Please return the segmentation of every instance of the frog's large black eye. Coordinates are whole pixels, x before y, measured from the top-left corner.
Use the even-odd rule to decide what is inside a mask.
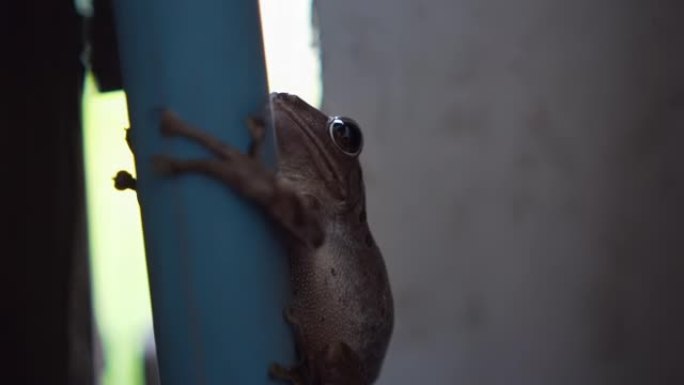
[[[351,119],[344,117],[332,117],[329,122],[329,130],[331,138],[337,147],[346,154],[352,156],[357,156],[361,151],[363,144],[363,135],[358,125]]]

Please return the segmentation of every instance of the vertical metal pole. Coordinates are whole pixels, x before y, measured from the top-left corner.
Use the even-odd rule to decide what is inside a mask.
[[[270,384],[266,370],[272,361],[293,362],[293,353],[290,331],[282,318],[282,310],[288,298],[286,260],[266,221],[255,208],[233,194],[227,186],[199,174],[168,179],[154,173],[149,160],[153,154],[165,154],[183,158],[212,156],[195,144],[180,138],[161,138],[158,128],[159,107],[171,108],[184,119],[245,151],[249,138],[244,122],[247,115],[259,112],[268,95],[257,0],[116,0],[114,2],[125,90],[127,95],[138,178],[138,193],[143,221],[161,380],[164,385],[183,384]],[[270,159],[274,159],[271,139]]]

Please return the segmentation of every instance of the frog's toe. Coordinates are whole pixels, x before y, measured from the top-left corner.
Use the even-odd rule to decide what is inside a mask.
[[[127,189],[136,190],[137,186],[137,182],[135,178],[128,172],[124,170],[120,170],[113,179],[114,181],[114,185],[117,190],[123,191]]]

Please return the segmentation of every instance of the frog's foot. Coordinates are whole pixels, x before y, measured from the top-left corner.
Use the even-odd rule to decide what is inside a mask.
[[[114,185],[117,190],[123,191],[127,189],[132,189],[130,190],[136,191],[137,187],[137,182],[135,178],[128,172],[124,170],[120,170],[113,179],[114,181]]]
[[[284,367],[274,362],[269,368],[269,374],[272,378],[283,381],[286,381],[294,385],[307,385],[299,372],[298,367],[290,369]]]

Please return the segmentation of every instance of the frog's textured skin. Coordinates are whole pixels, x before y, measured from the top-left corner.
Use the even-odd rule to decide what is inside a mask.
[[[219,179],[263,209],[267,215],[283,229],[287,240],[293,299],[285,314],[295,332],[301,364],[287,369],[275,363],[270,369],[271,375],[294,384],[361,385],[373,383],[378,376],[393,328],[393,302],[384,261],[367,225],[364,186],[356,146],[360,152],[360,141],[340,145],[330,130],[331,118],[292,94],[272,94],[269,113],[274,119],[278,148],[278,172],[274,174],[262,165],[258,158],[258,150],[265,131],[263,121],[253,119],[249,125],[254,142],[246,155],[185,123],[171,111],[162,113],[161,128],[163,133],[195,140],[214,153],[215,159],[181,160],[160,156],[153,159],[158,170],[171,174],[198,172]],[[350,127],[344,128],[357,129],[353,121],[346,119]]]

